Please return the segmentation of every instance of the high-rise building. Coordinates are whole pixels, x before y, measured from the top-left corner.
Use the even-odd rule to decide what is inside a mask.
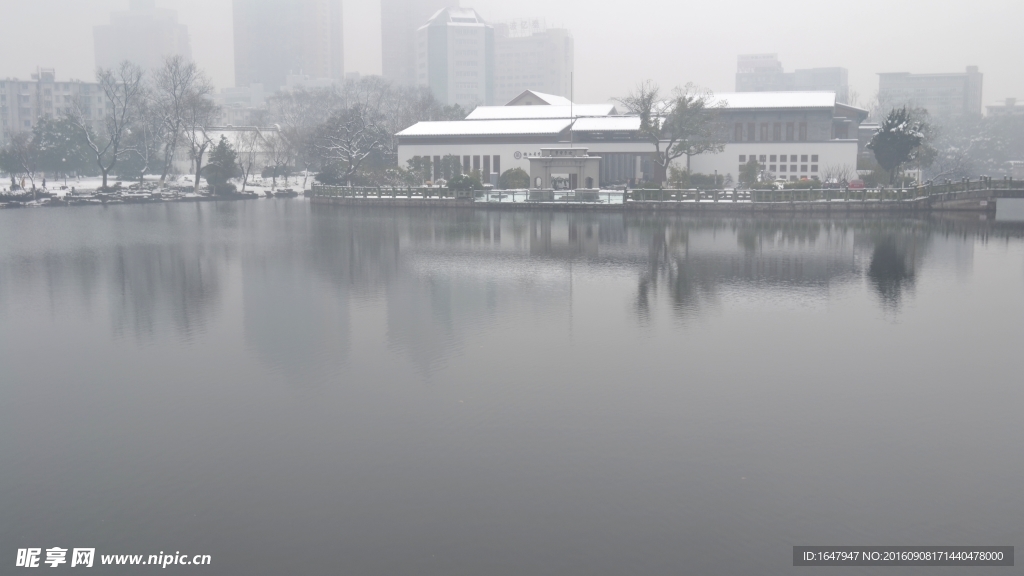
[[[446,8],[439,11],[425,24],[416,31],[416,84],[429,87],[439,101],[446,104],[457,104],[466,108],[493,102],[494,29],[483,20],[475,10],[464,8]]]
[[[155,0],[129,0],[129,10],[111,13],[111,23],[94,27],[95,60],[97,67],[113,69],[126,59],[141,66],[147,71],[160,67],[166,57],[178,55],[188,58],[192,57],[187,26],[178,22],[177,11],[157,8]]]
[[[459,6],[459,0],[381,0],[382,74],[385,79],[404,85],[413,85],[417,84],[416,71],[416,30],[441,9]]]
[[[838,103],[847,103],[849,98],[848,71],[841,67],[833,67],[801,69],[789,73],[785,72],[777,54],[753,54],[738,56],[736,80],[736,92],[828,91],[835,92]]]
[[[102,120],[110,109],[106,99],[98,84],[75,80],[57,81],[54,69],[38,69],[31,76],[31,80],[20,80],[12,78],[0,79],[0,143],[5,142],[15,133],[31,131],[41,119],[46,117],[55,118],[72,112],[76,105],[81,106],[82,113],[98,133],[102,128]]]
[[[879,73],[879,104],[884,109],[902,105],[908,105],[927,109],[932,116],[952,116],[968,114],[980,115],[982,111],[982,87],[983,75],[976,66],[968,66],[965,72],[936,74],[886,73]]]
[[[303,75],[340,82],[344,80],[344,57],[342,0],[234,0],[235,85],[239,88],[261,83],[268,92],[273,92],[286,84],[288,75]]]
[[[530,90],[570,98],[572,89],[571,83],[574,66],[574,40],[567,29],[547,28],[543,21],[538,19],[524,19],[495,25],[495,37],[494,102],[499,104],[508,102],[525,91]]]

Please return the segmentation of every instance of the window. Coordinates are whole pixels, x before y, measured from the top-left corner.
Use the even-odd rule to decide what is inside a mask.
[[[770,155],[770,161],[772,162],[776,162],[777,160],[777,155]]]
[[[803,165],[801,165],[800,171],[803,172],[807,172],[807,170],[808,166],[805,164]]]
[[[808,155],[801,155],[801,157],[800,161],[803,162],[807,162],[808,160]]]
[[[783,164],[779,166],[779,171],[782,172],[786,172],[787,170],[787,165]]]
[[[807,141],[807,126],[806,122],[800,122],[799,125],[799,141]]]
[[[755,131],[757,126],[753,123],[748,123],[747,128],[747,137],[748,141],[755,141],[756,137]]]
[[[793,162],[797,162],[797,155],[791,155],[790,157],[790,161]]]
[[[740,155],[739,157],[739,161],[741,164],[746,162],[746,156],[744,155]]]
[[[743,127],[741,123],[736,123],[734,129],[734,142],[742,142],[742,137]]]
[[[797,165],[790,165],[790,171],[793,172],[797,172]]]
[[[777,170],[777,166],[775,165],[770,165],[769,170],[772,172],[776,172]]]
[[[481,167],[481,163],[480,156],[473,156],[473,170],[475,171],[479,171]]]
[[[811,172],[816,173],[818,172],[818,165],[816,164],[812,165],[811,166]]]
[[[462,163],[463,165],[463,173],[468,174],[471,172],[471,157],[467,155],[463,157]]]
[[[773,128],[773,141],[781,141],[781,123],[774,123]]]
[[[818,162],[818,155],[811,155],[811,161],[814,162]]]
[[[787,123],[786,128],[786,141],[794,141],[795,134],[795,130],[794,123]]]
[[[768,141],[768,124],[763,122],[760,126],[760,141]]]
[[[759,160],[762,164],[763,163],[766,161],[766,157],[765,155],[761,155],[759,158]]]
[[[501,174],[500,163],[500,155],[494,155],[492,163],[493,168],[493,172],[497,174]]]
[[[483,169],[482,173],[483,177],[485,183],[489,182],[489,176],[491,173],[491,156],[485,155],[483,158]]]

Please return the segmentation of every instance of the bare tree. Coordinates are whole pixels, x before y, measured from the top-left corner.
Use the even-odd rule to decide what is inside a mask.
[[[94,134],[88,119],[88,111],[95,103],[78,100],[73,108],[72,119],[95,157],[95,161],[102,175],[102,188],[107,189],[109,173],[120,159],[127,153],[123,148],[124,139],[140,108],[139,104],[145,94],[143,69],[136,64],[124,60],[116,71],[99,69],[97,73],[97,81],[103,94],[104,108],[98,112],[104,115],[102,134]]]
[[[276,189],[277,183],[277,179],[279,175],[286,175],[293,157],[292,148],[287,141],[281,134],[281,130],[278,125],[275,130],[269,131],[263,135],[265,154],[268,167],[272,170],[272,189]]]
[[[316,145],[316,135],[319,127],[326,123],[332,112],[341,106],[341,97],[337,90],[321,88],[312,90],[301,90],[280,93],[271,98],[268,104],[269,114],[280,127],[278,134],[282,142],[288,149],[297,166],[302,168],[304,174],[303,189],[307,185],[308,173],[319,164],[320,159]]]
[[[238,167],[242,177],[242,187],[241,192],[245,192],[248,181],[253,171],[259,169],[259,161],[263,146],[263,136],[261,132],[257,127],[250,130],[246,129],[237,131],[234,138],[233,146],[237,153],[236,160]]]
[[[163,143],[163,156],[160,183],[164,183],[173,166],[173,160],[179,144],[179,139],[184,135],[186,119],[190,113],[189,109],[196,98],[207,98],[213,91],[213,85],[196,64],[179,55],[167,57],[161,68],[156,72],[151,110],[154,114],[158,115],[165,128],[163,133],[166,137]]]
[[[10,140],[0,153],[0,168],[8,172],[11,178],[12,190],[15,185],[15,174],[22,174],[29,179],[33,190],[35,189],[34,176],[39,169],[40,151],[38,140],[32,132],[17,132],[11,136]]]
[[[386,119],[387,102],[390,86],[382,81],[349,82],[341,95],[340,107],[317,130],[314,141],[318,153],[325,161],[337,163],[340,169],[340,177],[349,186],[365,161],[376,153],[387,152],[387,143],[391,137]]]
[[[699,89],[692,84],[674,90],[669,100],[661,100],[660,87],[647,80],[625,97],[617,100],[631,112],[638,115],[641,121],[640,134],[654,146],[654,161],[657,168],[656,181],[664,183],[668,168],[675,159],[686,156],[688,171],[691,157],[708,152],[717,153],[725,149],[718,121],[718,111],[726,105],[725,101],[717,100],[710,91]]]
[[[204,156],[213,143],[207,129],[212,125],[218,113],[218,107],[203,95],[193,93],[184,101],[181,127],[183,136],[188,144],[194,171],[194,192],[199,193]]]
[[[821,171],[819,172],[821,180],[823,184],[836,184],[842,186],[847,184],[855,174],[855,170],[847,164],[831,164],[823,166]]]

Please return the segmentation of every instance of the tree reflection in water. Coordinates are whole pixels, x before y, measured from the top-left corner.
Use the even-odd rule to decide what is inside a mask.
[[[878,295],[885,309],[895,312],[899,310],[904,292],[913,289],[915,278],[914,262],[908,255],[907,242],[898,240],[896,236],[886,236],[881,238],[876,242],[868,269],[867,276]],[[909,242],[911,249],[915,243]]]

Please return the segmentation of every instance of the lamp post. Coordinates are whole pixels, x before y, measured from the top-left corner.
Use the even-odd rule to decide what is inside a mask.
[[[66,158],[62,158],[62,171],[64,175],[65,187],[66,189],[67,183],[66,160]]]

